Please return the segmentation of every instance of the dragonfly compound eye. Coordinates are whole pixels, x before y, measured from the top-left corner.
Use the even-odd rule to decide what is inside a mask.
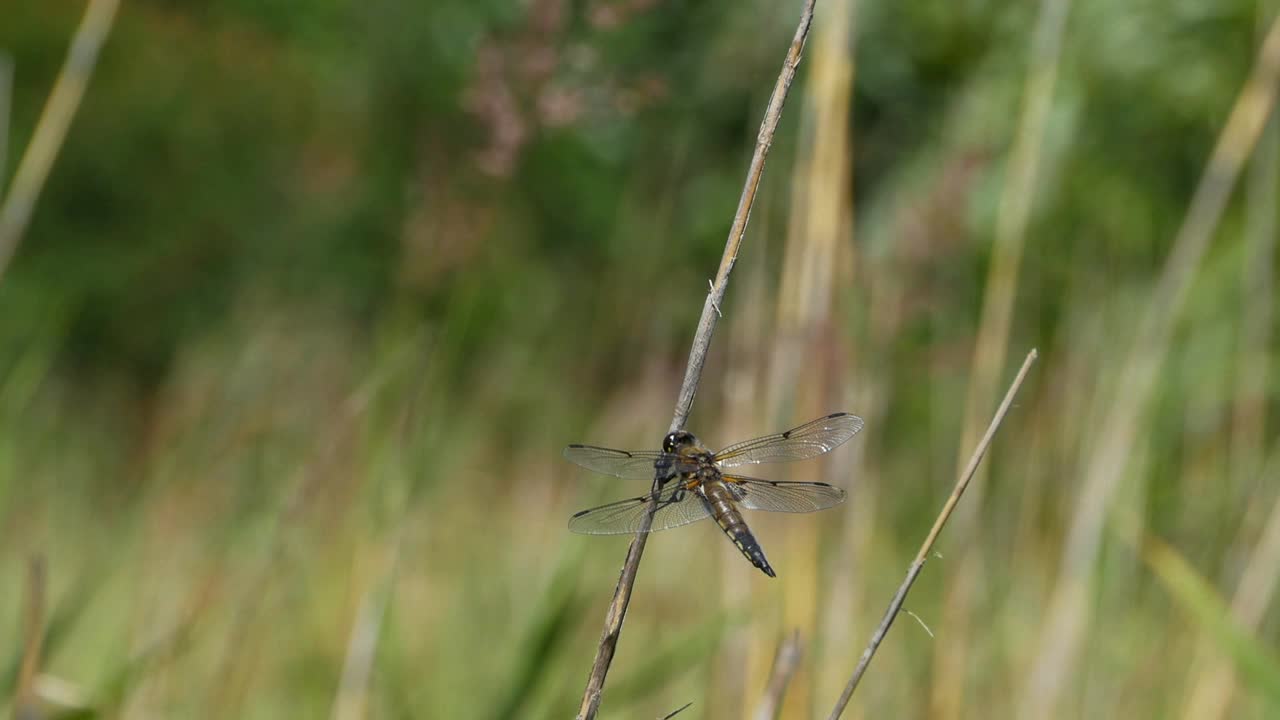
[[[697,444],[697,440],[692,433],[684,430],[680,430],[669,433],[664,439],[663,444],[664,451],[670,453],[675,453],[679,452],[681,448]]]
[[[673,432],[666,435],[663,441],[663,451],[670,453],[674,453],[677,448],[677,444],[679,433]]]

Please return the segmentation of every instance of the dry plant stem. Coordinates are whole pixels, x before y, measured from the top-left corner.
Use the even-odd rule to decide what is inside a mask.
[[[1231,600],[1230,615],[1242,630],[1256,633],[1266,618],[1266,614],[1280,585],[1280,496],[1273,503],[1264,528],[1246,559],[1245,566]],[[1227,716],[1235,686],[1235,667],[1216,644],[1206,641],[1206,645],[1212,648],[1212,660],[1198,676],[1181,715],[1186,720],[1211,720]],[[1259,479],[1260,484],[1274,486],[1280,479],[1280,448],[1272,452]]]
[[[57,78],[52,92],[43,110],[31,140],[16,171],[12,185],[0,209],[0,277],[2,277],[27,226],[40,193],[82,98],[97,61],[100,49],[110,31],[120,0],[91,0],[71,43],[66,60]]]
[[[730,274],[735,264],[764,168],[790,87],[793,82],[811,24],[816,0],[806,0],[798,26],[764,115],[744,187],[715,280],[705,300],[670,427],[671,431],[681,429],[687,420],[695,396]],[[613,598],[607,611],[605,624],[577,716],[578,720],[589,720],[597,715],[605,680],[613,658],[656,506],[652,504],[629,548]]]
[[[884,616],[863,653],[848,683],[829,716],[829,720],[836,720],[843,712],[875,653],[901,609],[909,590],[922,570],[931,549],[975,473],[1032,365],[1037,357],[1037,351],[1033,349],[1028,354],[981,440],[969,460],[955,487],[914,559],[903,582],[899,587]]]
[[[755,713],[755,720],[773,720],[778,717],[782,707],[782,701],[789,683],[799,666],[802,654],[799,630],[795,630],[781,642],[775,655],[767,686]]]
[[[670,720],[687,709],[692,706],[693,702],[689,702],[677,709],[666,715],[659,720]]]
[[[396,528],[381,574],[362,595],[350,636],[331,717],[335,720],[357,720],[366,716],[369,689],[379,640],[397,574],[403,535],[403,524]]]
[[[1096,564],[1105,523],[1142,426],[1177,319],[1233,189],[1275,103],[1280,79],[1280,20],[1270,25],[1259,57],[1220,134],[1139,326],[1122,367],[1114,398],[1108,398],[1109,412],[1100,424],[1086,468],[1051,599],[1041,633],[1040,650],[1031,667],[1017,713],[1021,717],[1052,717],[1066,680],[1072,676],[1090,618],[1091,575]]]
[[[961,448],[970,446],[976,439],[981,420],[987,416],[1002,368],[1007,348],[1021,258],[1039,174],[1040,156],[1048,122],[1070,0],[1043,0],[1033,42],[1031,65],[1026,84],[1024,105],[1002,188],[991,264],[982,307],[982,315],[974,350],[972,377],[966,403],[967,412]]]
[[[966,397],[964,418],[955,467],[962,468],[964,450],[973,446],[991,409],[1002,373],[1006,373],[1006,357],[1023,252],[1037,188],[1043,150],[1071,0],[1042,0],[1035,26],[1019,122],[1005,170],[993,243]],[[980,543],[971,542],[977,531],[977,509],[983,505],[984,474],[980,469],[969,492],[975,497],[957,515],[953,529],[964,552],[952,569],[956,581],[949,590],[943,619],[951,630],[952,642],[940,646],[934,660],[935,680],[931,693],[931,714],[942,720],[957,717],[963,702],[969,647],[970,608],[983,559]]]
[[[1241,497],[1252,488],[1270,487],[1276,478],[1274,457],[1264,465],[1262,459],[1266,445],[1266,410],[1268,369],[1272,331],[1272,271],[1277,229],[1277,190],[1280,184],[1280,119],[1273,113],[1264,129],[1252,159],[1248,183],[1240,303],[1240,334],[1228,461],[1231,489]],[[1201,632],[1192,668],[1195,680],[1181,715],[1186,720],[1213,720],[1227,715],[1235,684],[1233,667],[1209,633]],[[1263,598],[1262,610],[1269,604],[1277,570],[1277,548],[1269,543],[1280,540],[1280,515],[1280,503],[1273,510],[1265,532],[1249,559],[1232,602],[1232,613],[1243,628],[1255,629],[1259,620],[1240,604],[1247,598]],[[1227,558],[1240,558],[1254,539],[1255,523],[1250,521],[1253,513],[1262,510],[1257,502],[1243,518]],[[1277,0],[1262,0],[1257,4],[1259,38],[1280,7]],[[1253,578],[1270,578],[1264,593],[1245,590]],[[1255,568],[1258,557],[1270,557],[1270,564]]]
[[[27,590],[24,645],[14,701],[14,720],[33,720],[40,717],[34,685],[41,662],[42,643],[44,635],[44,621],[47,579],[44,558],[37,555],[29,560],[26,586]]]
[[[9,126],[11,118],[13,79],[13,63],[11,58],[8,54],[0,53],[0,200],[4,197],[5,176],[7,171]]]

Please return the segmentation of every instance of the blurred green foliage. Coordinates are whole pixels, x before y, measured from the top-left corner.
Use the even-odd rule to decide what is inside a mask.
[[[567,536],[567,512],[625,491],[568,474],[555,455],[566,441],[643,445],[664,430],[698,312],[725,240],[762,109],[792,31],[797,3],[672,0],[431,0],[427,3],[126,0],[15,260],[0,280],[0,587],[16,589],[28,553],[48,556],[53,575],[47,671],[84,689],[89,714],[234,717],[321,716],[335,707],[360,622],[377,638],[367,702],[370,717],[557,717],[573,712],[624,544]],[[1007,717],[1034,644],[1093,429],[1115,391],[1116,371],[1214,142],[1253,63],[1259,11],[1252,2],[1076,2],[1070,11],[1018,290],[1010,353],[1042,347],[1038,379],[992,457],[981,539],[985,572],[974,608],[990,621],[968,645],[965,708]],[[856,584],[823,577],[822,598],[842,621],[813,637],[813,708],[879,614],[951,478],[1008,151],[1018,130],[1036,3],[862,1],[857,6],[850,125],[854,220],[840,241],[855,259],[831,326],[888,404],[862,443],[876,524],[862,536],[835,512],[824,520],[823,569],[857,564]],[[1246,205],[1237,192],[1184,313],[1125,491],[1152,533],[1176,546],[1209,584],[1180,575],[1178,598],[1202,618],[1225,608],[1210,589],[1229,595],[1276,491],[1232,455],[1248,251]],[[746,581],[711,529],[653,542],[604,704],[611,716],[657,716],[694,699],[684,717],[733,717],[758,694],[756,665],[735,684],[721,673],[782,631],[782,587]],[[1127,550],[1107,547],[1086,665],[1065,682],[1084,691],[1063,713],[1171,716],[1202,664],[1192,627]],[[750,297],[762,297],[769,327],[805,147],[815,133],[807,63],[786,112],[694,417],[703,437],[721,442],[731,341],[749,333]],[[63,60],[84,4],[67,0],[11,0],[0,7],[0,49],[16,68],[2,197]],[[954,569],[939,562],[912,599],[938,637],[896,628],[863,701],[871,714],[926,716]],[[1271,712],[1275,621],[1248,639],[1237,626],[1205,620],[1209,639],[1249,661],[1235,717]],[[888,338],[875,339],[874,293],[886,285],[901,293]],[[0,699],[16,680],[18,633],[0,632]],[[1275,415],[1276,363],[1267,351],[1262,421]],[[751,427],[767,432],[767,387],[753,386]],[[0,628],[16,627],[22,597],[0,592]]]

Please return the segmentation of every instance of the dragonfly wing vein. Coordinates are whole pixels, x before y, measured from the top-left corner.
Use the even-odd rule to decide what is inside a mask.
[[[569,529],[575,533],[604,535],[613,534],[632,534],[638,531],[647,512],[651,495],[611,503],[576,513],[569,519]],[[659,531],[692,523],[710,517],[710,508],[696,492],[677,487],[660,490],[658,494],[658,505],[650,531]]]
[[[566,447],[562,453],[566,459],[580,466],[601,474],[630,479],[653,479],[655,474],[655,464],[667,456],[664,452],[652,451],[627,451],[588,445],[574,444]]]
[[[842,503],[847,496],[842,489],[825,483],[772,481],[729,475],[724,477],[740,504],[746,509],[777,512],[806,513],[826,509]]]
[[[787,431],[757,438],[728,446],[715,455],[717,466],[728,468],[751,464],[783,462],[812,458],[825,453],[846,442],[863,427],[862,418],[846,413],[836,413],[815,420]]]

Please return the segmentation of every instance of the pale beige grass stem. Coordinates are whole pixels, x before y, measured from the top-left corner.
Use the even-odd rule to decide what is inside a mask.
[[[39,695],[37,691],[37,679],[41,665],[47,606],[47,574],[44,558],[38,555],[30,558],[27,568],[23,650],[14,699],[14,720],[38,720],[44,716],[41,710]]]
[[[817,29],[803,96],[801,135],[792,174],[789,222],[770,363],[768,414],[775,426],[783,427],[839,409],[844,395],[845,363],[832,319],[840,244],[850,242],[852,222],[851,193],[852,176],[849,125],[853,76],[850,43],[853,31],[853,0],[834,0],[824,6],[823,24]],[[786,524],[782,518],[761,518],[761,531],[768,535],[772,528],[786,529],[779,567],[787,580],[782,585],[782,626],[797,628],[803,637],[817,638],[821,570],[819,544],[820,522]],[[812,687],[807,668],[801,670],[784,702],[783,717],[812,716]],[[831,466],[829,458],[789,470],[788,479],[814,481],[825,479],[820,473]],[[770,655],[772,630],[757,628],[753,665],[763,667]],[[758,687],[760,679],[752,677],[751,687]]]
[[[1003,179],[993,245],[969,379],[959,453],[963,453],[977,441],[984,419],[988,417],[1007,354],[1020,266],[1040,173],[1041,157],[1059,67],[1070,0],[1042,0],[1031,44],[1029,64],[1020,118]],[[967,542],[975,531],[985,492],[985,470],[979,469],[971,490],[971,501],[957,515],[955,529],[964,553],[956,565],[955,582],[945,603],[944,612],[950,642],[937,646],[929,713],[936,718],[955,718],[963,706],[965,678],[971,665],[968,624],[976,580],[981,574],[981,545]],[[955,462],[960,469],[965,458],[960,454]]]
[[[398,527],[385,554],[380,574],[362,593],[349,638],[331,717],[335,720],[359,720],[367,716],[368,695],[380,636],[397,575],[404,528]]]
[[[1277,231],[1277,194],[1280,190],[1280,119],[1273,113],[1266,123],[1254,154],[1246,187],[1245,251],[1241,269],[1240,322],[1230,450],[1230,466],[1233,490],[1239,492],[1259,477],[1266,445],[1266,426],[1267,370],[1271,338],[1273,283],[1272,273]],[[1274,0],[1263,0],[1259,5],[1261,29],[1276,16],[1278,3]]]
[[[1273,601],[1280,576],[1280,497],[1276,497],[1261,535],[1249,556],[1230,605],[1231,617],[1244,629],[1256,632],[1260,627],[1268,608]],[[1220,649],[1211,663],[1196,678],[1182,717],[1188,720],[1210,720],[1227,716],[1236,683],[1234,666]],[[1273,487],[1280,482],[1280,449],[1272,453],[1259,480],[1264,485]]]
[[[4,189],[6,184],[10,127],[12,114],[13,82],[14,67],[11,56],[6,53],[0,52],[0,199],[4,199]]]
[[[794,630],[779,642],[766,687],[754,714],[754,720],[775,720],[781,715],[783,699],[789,684],[799,667],[803,655],[799,630]]]
[[[937,539],[965,492],[1011,406],[1037,355],[1037,351],[1033,349],[1028,354],[995,413],[985,433],[974,450],[967,465],[959,476],[953,491],[945,503],[895,594],[855,668],[846,686],[829,715],[829,720],[836,720],[841,716],[880,645],[901,610],[907,596],[922,570]]]
[[[1107,515],[1147,412],[1162,361],[1167,353],[1174,326],[1198,269],[1245,162],[1252,151],[1275,101],[1280,72],[1280,22],[1271,25],[1258,59],[1223,128],[1187,212],[1122,367],[1115,395],[1095,438],[1086,469],[1043,628],[1038,651],[1021,694],[1018,714],[1021,718],[1054,716],[1066,680],[1075,676],[1076,663],[1090,620],[1091,574],[1095,567]]]
[[[78,108],[97,62],[100,51],[111,29],[120,0],[90,0],[83,17],[72,39],[66,59],[39,119],[34,132],[15,173],[12,184],[0,208],[0,278],[4,274],[29,223],[40,194]]]
[[[1247,185],[1245,239],[1241,278],[1240,307],[1235,395],[1233,400],[1229,458],[1230,489],[1236,500],[1251,499],[1255,488],[1266,487],[1262,460],[1266,446],[1267,367],[1270,355],[1273,290],[1272,264],[1274,259],[1277,228],[1276,194],[1280,191],[1280,120],[1273,113],[1265,126],[1252,161]],[[1200,635],[1192,667],[1195,676],[1182,717],[1212,719],[1226,716],[1235,684],[1233,669],[1207,632]],[[1228,565],[1241,555],[1256,536],[1261,504],[1251,502],[1228,555]],[[1276,15],[1276,1],[1261,0],[1258,9],[1260,31]],[[1235,606],[1246,581],[1243,577],[1232,607],[1242,625],[1253,627]]]

